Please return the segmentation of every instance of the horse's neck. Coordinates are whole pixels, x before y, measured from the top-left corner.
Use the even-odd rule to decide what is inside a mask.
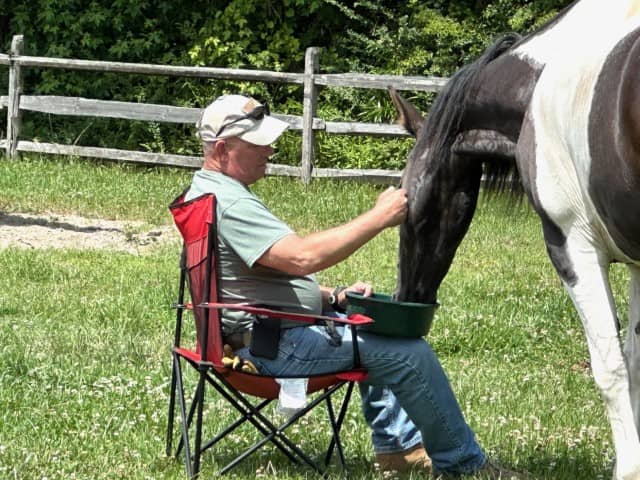
[[[593,72],[616,43],[629,32],[640,25],[640,0],[617,0],[613,2],[606,2],[602,0],[581,0],[545,27],[527,37],[511,51],[489,64],[479,76],[479,83],[484,86],[475,105],[493,104],[508,124],[496,128],[503,133],[509,134],[509,125],[513,125],[513,119],[503,114],[510,111],[513,116],[523,116],[541,72],[547,67],[551,66],[571,72]],[[483,125],[475,128],[491,128],[491,126]]]
[[[551,27],[532,34],[515,49],[513,53],[529,63],[541,67],[552,61],[563,61],[567,58],[572,58],[576,53],[576,45],[582,51],[591,51],[603,49],[607,45],[618,41],[622,36],[640,23],[640,0],[617,0],[613,2],[607,2],[600,0],[582,0],[577,3]]]

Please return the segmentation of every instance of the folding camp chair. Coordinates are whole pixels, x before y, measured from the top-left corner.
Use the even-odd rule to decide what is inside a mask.
[[[344,455],[339,435],[355,382],[366,379],[366,371],[360,368],[357,342],[354,342],[354,366],[352,370],[309,378],[307,393],[312,394],[306,406],[277,427],[264,408],[278,397],[280,387],[273,377],[245,373],[225,367],[222,362],[223,346],[219,308],[225,308],[246,311],[258,317],[271,317],[300,321],[309,325],[338,320],[334,318],[278,311],[263,306],[218,303],[216,267],[216,197],[209,194],[184,202],[184,194],[175,199],[169,207],[184,241],[176,315],[166,452],[172,454],[173,432],[176,406],[179,410],[180,438],[175,453],[177,457],[183,454],[187,475],[192,478],[200,472],[201,455],[240,426],[249,422],[262,434],[260,440],[239,455],[220,470],[219,474],[225,473],[264,445],[270,442],[293,462],[306,464],[324,476],[335,449],[340,465],[344,469]],[[332,432],[323,465],[317,463],[286,436],[284,431],[322,402],[326,407]],[[211,437],[205,437],[203,430],[203,414],[205,402],[205,392],[207,385],[236,409],[241,417]],[[184,311],[191,311],[195,319],[196,335],[195,348],[191,349],[181,346]],[[185,397],[184,366],[197,370],[197,385],[189,403]],[[368,317],[354,315],[342,322],[352,328],[355,339],[357,326],[373,322]],[[345,393],[337,417],[331,399],[345,385]],[[191,303],[185,302],[185,288],[188,283]]]

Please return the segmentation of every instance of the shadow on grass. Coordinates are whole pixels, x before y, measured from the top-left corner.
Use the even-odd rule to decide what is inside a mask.
[[[605,462],[594,462],[594,458],[586,451],[581,449],[577,449],[570,455],[560,457],[548,455],[543,452],[538,455],[529,457],[526,461],[521,462],[517,470],[530,475],[531,480],[606,480],[610,479],[612,475],[613,465],[606,465]]]
[[[272,446],[266,446],[249,456],[229,471],[225,477],[230,478],[242,478],[253,479],[257,477],[285,479],[303,479],[323,478],[313,469],[304,463],[294,464],[283,454]],[[382,478],[381,474],[376,471],[371,460],[360,457],[350,457],[348,452],[345,452],[345,466],[343,470],[334,456],[327,470],[327,478]],[[218,471],[243,453],[244,449],[238,448],[237,452],[222,448],[217,454],[210,451],[205,453],[201,458],[201,477],[206,478],[217,477]],[[305,451],[322,469],[324,466],[324,451],[321,455],[318,451]],[[184,456],[182,453],[179,458],[174,457],[165,457],[186,473],[184,465]],[[157,462],[161,466],[167,467],[167,460]]]
[[[19,310],[15,308],[9,307],[4,307],[0,306],[0,318],[5,318],[8,316],[13,315],[17,315],[19,312]]]
[[[94,225],[82,226],[67,222],[55,220],[55,218],[49,218],[30,216],[18,214],[11,214],[0,212],[0,225],[16,227],[41,226],[47,228],[69,230],[84,233],[91,233],[99,231],[122,232],[122,229],[114,227],[107,227]]]

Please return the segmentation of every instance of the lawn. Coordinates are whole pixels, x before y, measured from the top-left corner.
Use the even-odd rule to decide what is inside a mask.
[[[166,243],[139,255],[100,250],[45,250],[5,248],[0,253],[0,479],[156,479],[185,478],[181,463],[163,454],[174,311],[169,308],[176,296],[179,244]],[[469,231],[439,292],[440,309],[428,338],[444,364],[466,416],[489,455],[504,464],[526,471],[541,479],[609,479],[614,455],[605,413],[591,374],[581,325],[546,255],[537,218],[525,203],[512,209],[504,199],[483,199]],[[112,219],[141,220],[152,226],[170,224],[167,204],[188,184],[191,172],[185,170],[116,165],[79,160],[34,157],[15,162],[0,159],[0,210],[6,212],[57,212]],[[268,178],[255,185],[255,190],[275,212],[302,234],[346,221],[369,207],[383,187],[317,179],[307,188],[294,179]],[[385,293],[394,289],[398,233],[388,229],[344,263],[319,274],[320,282],[334,286],[365,279]],[[368,431],[354,400],[347,421],[345,443],[352,478],[377,478]],[[234,471],[236,477],[308,478],[311,473],[289,467],[282,455],[267,448]],[[616,265],[611,274],[622,321],[626,324],[626,270]],[[316,432],[326,430],[315,417],[297,436],[302,445],[318,442]],[[221,419],[230,413],[213,401],[207,409]],[[205,455],[203,479],[215,472],[213,458]],[[220,454],[225,457],[235,450],[232,442]]]

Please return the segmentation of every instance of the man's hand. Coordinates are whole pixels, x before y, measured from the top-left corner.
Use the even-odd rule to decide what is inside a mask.
[[[402,188],[389,187],[388,189],[381,193],[378,197],[375,205],[372,210],[376,212],[382,222],[385,228],[398,225],[404,221],[406,217],[408,209],[408,202],[406,189]]]
[[[352,285],[348,287],[342,292],[338,296],[338,303],[343,307],[347,305],[346,292],[354,292],[366,297],[372,295],[373,289],[371,285],[367,283],[363,282],[357,282]]]
[[[345,292],[348,291],[357,293],[363,296],[369,296],[373,293],[373,289],[371,285],[367,283],[363,282],[357,282],[352,285],[346,288]]]

